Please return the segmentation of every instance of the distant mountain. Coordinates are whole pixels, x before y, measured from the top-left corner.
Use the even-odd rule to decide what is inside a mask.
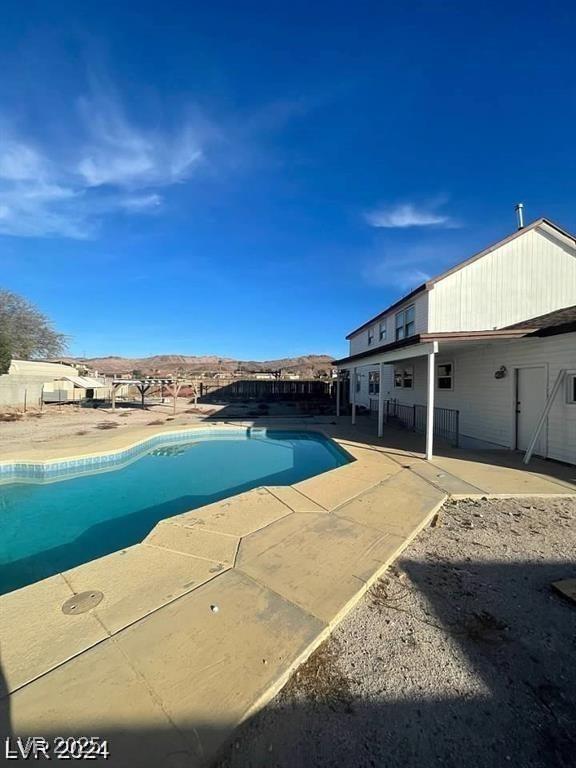
[[[127,358],[116,356],[93,358],[65,358],[73,364],[82,364],[103,374],[120,374],[138,371],[145,375],[198,374],[202,372],[231,372],[240,370],[250,373],[281,369],[286,373],[297,373],[304,377],[313,376],[319,372],[326,372],[330,370],[333,357],[326,355],[312,355],[264,361],[245,361],[215,356],[158,355],[144,358]]]

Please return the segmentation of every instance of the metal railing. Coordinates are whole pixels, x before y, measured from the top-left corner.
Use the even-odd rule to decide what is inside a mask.
[[[426,433],[427,406],[418,404],[408,405],[400,403],[395,400],[386,400],[384,405],[385,409],[384,417],[386,422],[395,422],[410,430],[420,433]],[[459,410],[434,407],[434,435],[444,438],[454,446],[458,446],[459,440]]]

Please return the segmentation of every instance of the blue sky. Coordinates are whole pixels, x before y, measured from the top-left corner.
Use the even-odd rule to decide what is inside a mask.
[[[514,230],[514,203],[523,200],[528,221],[543,214],[576,231],[576,7],[569,0],[542,5],[531,2],[290,3],[98,2],[5,2],[0,15],[0,284],[31,299],[71,338],[70,351],[79,355],[215,354],[246,359],[267,359],[306,353],[345,354],[345,333],[426,278]]]

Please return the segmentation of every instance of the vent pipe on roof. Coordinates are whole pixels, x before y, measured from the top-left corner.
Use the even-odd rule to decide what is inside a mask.
[[[520,230],[524,228],[523,203],[522,204],[521,202],[516,204],[515,209],[517,214],[518,226],[518,230]]]

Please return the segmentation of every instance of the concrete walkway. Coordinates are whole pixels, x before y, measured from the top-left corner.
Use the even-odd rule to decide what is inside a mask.
[[[413,451],[362,436],[362,430],[352,432],[343,424],[322,425],[353,457],[355,462],[291,486],[260,488],[158,523],[144,542],[4,596],[0,598],[0,688],[5,694],[0,706],[0,734],[97,736],[108,739],[110,766],[197,766],[208,764],[239,723],[271,699],[292,672],[311,653],[435,513],[450,493],[469,495],[497,493],[576,493],[571,481],[520,472],[514,467],[496,467],[494,476],[481,462],[446,455],[428,465]],[[99,605],[84,613],[64,614],[61,605],[81,592],[104,595]]]
[[[326,431],[342,440],[351,439],[359,440],[385,451],[388,457],[400,463],[447,493],[456,497],[527,495],[539,496],[576,493],[576,467],[534,457],[527,466],[522,463],[523,455],[519,452],[504,450],[483,450],[473,451],[452,447],[440,439],[435,438],[435,455],[431,462],[424,461],[424,437],[413,432],[386,425],[383,438],[376,438],[376,425],[373,418],[359,416],[357,425],[351,427],[349,417],[338,418]]]

